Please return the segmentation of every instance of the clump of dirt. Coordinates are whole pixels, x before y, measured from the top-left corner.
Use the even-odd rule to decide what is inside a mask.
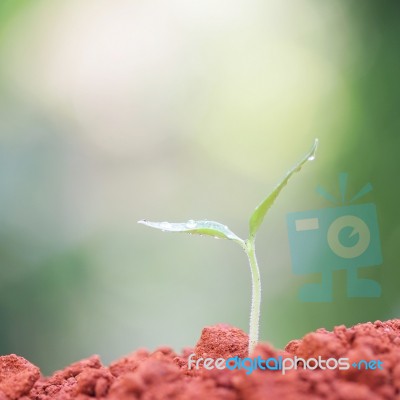
[[[194,352],[197,357],[208,358],[215,358],[213,359],[222,358],[227,359],[236,356],[243,358],[247,357],[248,347],[248,335],[239,329],[226,324],[220,324],[210,327],[206,327],[202,330],[201,337],[195,347]]]
[[[49,377],[40,376],[39,369],[21,357],[14,355],[0,357],[0,400],[91,400],[95,399],[110,400],[160,400],[164,399],[193,400],[256,400],[260,399],[299,400],[325,399],[330,400],[400,400],[400,320],[391,320],[386,322],[365,323],[349,328],[338,326],[331,332],[321,329],[308,334],[302,339],[289,342],[284,350],[277,350],[266,343],[259,344],[251,358],[297,358],[297,369],[288,370],[284,375],[281,370],[266,370],[256,369],[250,373],[244,369],[207,369],[203,366],[198,369],[188,368],[188,357],[193,354],[192,359],[247,357],[248,336],[242,331],[228,325],[218,325],[204,328],[198,342],[194,348],[186,348],[180,355],[167,347],[161,347],[151,353],[143,348],[114,362],[108,367],[103,365],[97,355],[73,364]],[[317,368],[312,370],[302,367],[311,359],[347,358],[350,364],[379,359],[382,368],[366,369],[366,367],[342,369]]]
[[[27,394],[38,380],[40,376],[40,370],[23,358],[15,355],[8,355],[10,356],[0,357],[0,400],[8,399],[13,400],[21,398],[25,394]]]

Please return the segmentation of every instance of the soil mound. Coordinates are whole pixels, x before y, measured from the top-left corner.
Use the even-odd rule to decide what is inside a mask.
[[[247,367],[218,369],[215,364],[213,369],[206,369],[207,358],[231,360],[229,365],[233,365],[239,359],[234,357],[246,358],[248,336],[239,329],[223,324],[204,328],[198,342],[194,348],[186,348],[180,355],[167,347],[161,347],[152,352],[141,349],[114,362],[106,368],[97,355],[73,364],[49,377],[41,376],[39,369],[20,356],[12,355],[0,357],[0,400],[91,400],[95,399],[110,400],[161,400],[165,399],[192,400],[256,400],[260,399],[299,400],[327,399],[336,400],[400,400],[400,320],[390,320],[386,322],[365,323],[349,328],[338,326],[331,332],[321,329],[308,334],[301,339],[289,342],[284,350],[277,350],[266,343],[259,344],[250,358],[268,360],[269,369],[256,368],[249,373],[251,360],[247,360]],[[288,358],[294,359],[292,368],[284,373],[275,360],[284,360]],[[347,359],[348,368],[337,368],[338,359]],[[324,365],[317,366],[313,359],[326,361]],[[192,361],[190,370],[188,364],[189,355]]]

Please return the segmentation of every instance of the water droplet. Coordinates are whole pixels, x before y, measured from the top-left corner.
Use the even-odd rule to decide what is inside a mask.
[[[315,160],[315,155],[312,155],[308,157],[308,160],[311,161]]]
[[[171,226],[171,224],[167,222],[162,222],[160,225],[161,229],[169,229]]]
[[[192,229],[196,227],[197,225],[195,221],[193,220],[188,220],[186,224],[186,227],[190,229]]]

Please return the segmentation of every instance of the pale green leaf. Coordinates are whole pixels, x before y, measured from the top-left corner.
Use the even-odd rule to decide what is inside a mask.
[[[226,226],[220,223],[214,221],[202,220],[196,220],[198,221],[191,220],[181,223],[157,222],[153,222],[145,220],[140,220],[138,223],[154,228],[164,231],[186,233],[191,234],[204,235],[211,236],[215,238],[221,238],[236,241],[243,247],[244,241],[235,234]]]
[[[318,143],[318,139],[316,139],[312,148],[299,163],[298,163],[289,171],[285,177],[275,188],[268,196],[264,201],[257,206],[251,217],[249,222],[250,234],[250,238],[254,238],[259,228],[263,221],[266,214],[283,188],[294,173],[300,171],[302,167],[307,161],[314,160],[317,147]]]

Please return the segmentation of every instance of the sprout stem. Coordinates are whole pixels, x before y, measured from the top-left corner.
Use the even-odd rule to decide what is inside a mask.
[[[260,274],[255,251],[255,238],[249,238],[246,242],[245,250],[249,260],[250,267],[252,279],[252,290],[251,311],[250,316],[249,339],[249,347],[248,349],[249,355],[252,354],[258,342],[259,332],[260,309],[261,301],[261,285]]]

